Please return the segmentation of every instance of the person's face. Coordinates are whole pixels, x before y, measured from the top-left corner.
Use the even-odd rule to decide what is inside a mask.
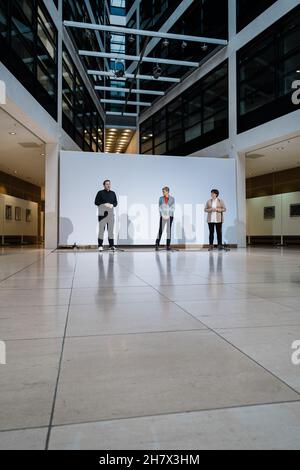
[[[108,191],[111,189],[111,182],[109,181],[107,181],[104,186],[104,188],[107,192]]]
[[[212,192],[211,195],[211,196],[214,201],[217,197],[216,193]]]
[[[163,189],[162,192],[163,192],[163,196],[166,197],[170,194],[169,193],[166,189]]]

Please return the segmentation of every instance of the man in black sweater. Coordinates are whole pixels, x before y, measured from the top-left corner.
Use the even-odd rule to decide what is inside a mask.
[[[98,206],[99,233],[98,238],[98,247],[100,252],[104,251],[103,250],[103,243],[105,227],[107,226],[108,230],[109,245],[111,251],[115,251],[114,242],[114,209],[118,204],[117,198],[115,192],[111,191],[111,180],[106,180],[103,182],[104,190],[98,192],[95,199],[95,205]]]

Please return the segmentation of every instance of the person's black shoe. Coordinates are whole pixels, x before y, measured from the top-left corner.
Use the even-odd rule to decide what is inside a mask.
[[[213,251],[214,247],[213,245],[210,245],[208,249],[208,251]]]
[[[112,246],[108,249],[112,252],[115,252],[116,251],[116,247],[114,246]]]
[[[219,251],[222,251],[223,249],[223,245],[219,245],[218,248]]]
[[[166,249],[167,251],[171,251],[171,247],[169,246],[167,246]]]
[[[155,251],[159,251],[159,246],[160,245],[156,244],[155,249]]]

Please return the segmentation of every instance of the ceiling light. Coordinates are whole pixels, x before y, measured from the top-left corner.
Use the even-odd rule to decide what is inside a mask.
[[[164,47],[168,47],[169,45],[169,41],[166,37],[166,39],[164,39],[162,43]]]
[[[156,79],[160,78],[161,74],[162,76],[162,71],[161,67],[157,64],[153,69],[153,78]]]
[[[129,42],[131,43],[135,42],[135,39],[133,35],[130,35],[128,39]]]
[[[201,48],[203,52],[206,52],[208,48],[207,44],[203,44]]]
[[[183,41],[181,46],[183,50],[184,49],[187,47],[187,42]]]
[[[9,132],[9,135],[16,135],[16,132]]]

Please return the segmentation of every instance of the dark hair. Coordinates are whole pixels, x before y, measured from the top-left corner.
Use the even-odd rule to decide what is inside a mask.
[[[103,182],[103,185],[104,187],[107,182],[111,182],[111,181],[107,179]]]
[[[168,192],[170,192],[170,188],[166,186],[162,188],[163,192],[165,190]]]
[[[217,189],[212,189],[211,192],[212,193],[216,194],[217,198],[218,197],[220,193],[219,192]]]

